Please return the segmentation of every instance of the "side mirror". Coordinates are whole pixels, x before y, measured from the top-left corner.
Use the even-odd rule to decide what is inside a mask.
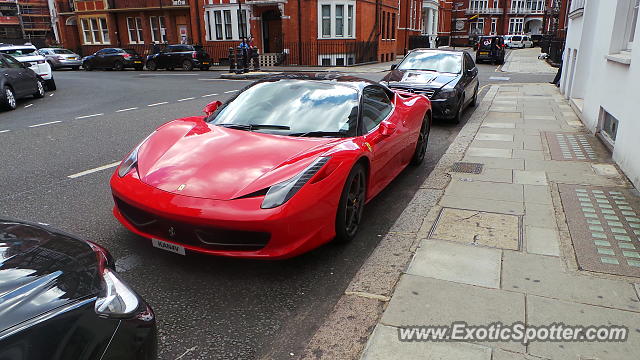
[[[380,125],[380,133],[381,135],[386,137],[392,135],[397,129],[395,124],[390,122],[387,122],[383,121]]]
[[[220,105],[222,105],[222,102],[218,101],[214,101],[208,104],[203,108],[203,112],[208,116],[209,116],[215,112]]]
[[[392,64],[390,68],[391,70],[395,70],[397,68],[397,64]]]

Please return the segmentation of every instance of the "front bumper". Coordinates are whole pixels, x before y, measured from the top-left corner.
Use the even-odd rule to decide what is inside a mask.
[[[264,196],[228,200],[214,200],[184,196],[169,193],[148,185],[139,180],[135,171],[121,178],[115,173],[110,181],[115,203],[113,214],[129,230],[145,238],[165,241],[182,246],[188,251],[231,257],[282,259],[292,257],[309,251],[335,238],[335,219],[344,179],[335,173],[319,182],[307,184],[284,205],[271,209],[260,209]],[[139,211],[132,213],[132,209]]]
[[[153,360],[157,359],[157,331],[156,318],[152,308],[141,300],[142,305],[140,310],[133,318],[120,320],[120,322],[107,346],[101,359],[144,360]]]
[[[452,119],[456,116],[458,109],[458,101],[457,97],[454,97],[446,99],[431,99],[432,111],[433,117],[437,119]]]

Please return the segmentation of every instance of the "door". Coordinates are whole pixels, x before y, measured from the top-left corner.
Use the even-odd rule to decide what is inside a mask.
[[[20,62],[9,56],[5,56],[2,65],[3,67],[0,71],[2,71],[2,75],[6,78],[13,88],[16,98],[25,96],[26,95],[35,92],[37,85],[34,80],[35,76],[31,71],[23,66]]]
[[[464,67],[462,77],[462,82],[465,87],[465,104],[469,102],[473,97],[477,83],[477,73],[478,71],[472,58],[468,53],[464,53]]]
[[[400,164],[399,155],[402,150],[401,138],[398,135],[398,124],[391,121],[396,119],[392,116],[394,107],[386,92],[381,87],[373,85],[366,87],[363,91],[362,99],[361,122],[361,130],[364,134],[364,141],[369,144],[373,157],[371,161],[370,192],[369,196],[374,196],[381,190],[396,176],[399,171]]]
[[[280,13],[276,10],[268,10],[262,14],[262,36],[264,53],[280,53],[282,50],[282,22]]]
[[[180,43],[183,44],[187,44],[188,42],[188,35],[187,26],[185,25],[177,25],[177,31]]]
[[[92,62],[91,65],[96,68],[102,68],[107,66],[105,57],[107,54],[109,49],[102,49],[96,52]]]

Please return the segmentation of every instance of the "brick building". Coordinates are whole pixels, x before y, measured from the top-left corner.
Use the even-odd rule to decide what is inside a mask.
[[[548,34],[556,32],[562,24],[559,24],[559,13],[566,5],[567,0],[463,0],[445,1],[441,0],[439,15],[439,29],[438,34],[441,39],[452,40],[455,45],[466,45],[475,37],[481,35],[499,35],[520,34],[537,35]]]
[[[235,0],[56,0],[58,15],[57,27],[63,46],[81,51],[84,55],[98,48],[110,46],[134,47],[147,51],[151,44],[185,42],[203,45],[216,61],[228,57],[228,48],[237,46],[243,38],[259,48],[265,61],[295,65],[316,65],[335,66],[375,61],[389,61],[407,50],[409,36],[420,35],[422,20],[422,0],[245,0],[239,2]]]

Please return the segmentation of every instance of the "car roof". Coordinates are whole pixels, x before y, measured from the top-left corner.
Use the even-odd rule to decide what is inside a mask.
[[[385,88],[385,86],[370,80],[358,77],[331,72],[319,72],[315,73],[311,72],[290,72],[266,77],[258,81],[257,83],[266,82],[272,82],[280,80],[300,80],[315,81],[329,83],[334,82],[351,87],[359,91],[365,87],[371,85],[377,85]]]
[[[441,53],[445,53],[460,54],[461,55],[466,52],[466,51],[459,49],[441,49],[421,48],[417,48],[410,51],[411,52],[428,52]]]
[[[26,48],[30,48],[35,50],[37,48],[33,45],[28,44],[22,45],[4,44],[0,44],[0,49],[15,49]]]

